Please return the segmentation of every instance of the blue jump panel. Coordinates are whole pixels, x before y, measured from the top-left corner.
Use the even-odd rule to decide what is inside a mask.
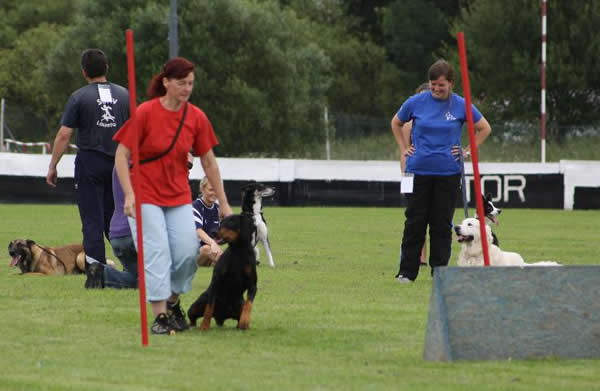
[[[558,267],[446,267],[435,269],[424,350],[424,359],[435,361],[525,359],[551,357],[574,359],[600,358],[600,266],[562,266]]]

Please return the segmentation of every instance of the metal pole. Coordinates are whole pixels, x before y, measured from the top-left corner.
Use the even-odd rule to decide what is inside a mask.
[[[546,93],[546,42],[547,37],[546,4],[546,0],[542,0],[542,22],[541,63],[541,162],[544,163],[546,162]]]
[[[486,238],[486,229],[485,216],[482,197],[480,196],[481,186],[478,162],[478,154],[475,136],[471,103],[470,82],[469,83],[466,49],[465,41],[463,32],[459,32],[457,36],[463,88],[466,109],[467,125],[469,133],[471,155],[473,167],[475,198],[478,218],[480,223],[480,232],[481,238]],[[488,244],[486,240],[481,240],[484,263],[486,267],[490,265],[488,248]]]
[[[136,212],[137,244],[138,289],[139,293],[140,319],[143,346],[148,346],[147,308],[146,307],[146,294],[143,237],[141,202],[139,197],[136,197],[135,208]],[[128,85],[130,104],[130,118],[134,119],[136,112],[136,94],[135,71],[134,39],[133,34],[133,30],[127,28],[126,33],[127,63],[128,65]],[[132,161],[133,165],[132,172],[136,180],[133,183],[134,193],[140,195],[139,150],[139,133],[136,126],[135,135],[135,140],[132,150]]]
[[[178,27],[177,4],[177,0],[170,0],[169,30],[168,36],[169,42],[169,58],[171,59],[178,56],[179,49],[178,40]]]
[[[0,107],[1,105],[0,112],[0,152],[3,152],[5,148],[4,147],[4,124],[5,104],[5,99],[1,97]]]
[[[324,109],[324,121],[326,140],[326,145],[325,143],[326,151],[326,160],[330,160],[331,156],[330,155],[330,150],[329,131],[328,110],[327,106],[325,106]]]

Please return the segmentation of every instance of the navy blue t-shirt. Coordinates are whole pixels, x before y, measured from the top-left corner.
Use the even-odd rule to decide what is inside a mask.
[[[215,202],[211,207],[207,207],[200,197],[199,199],[194,200],[192,204],[195,224],[197,229],[201,229],[212,238],[215,238],[220,224],[219,215],[219,205]],[[202,245],[207,244],[202,241],[200,241]]]
[[[88,84],[74,92],[69,98],[61,121],[62,125],[70,128],[77,129],[77,145],[80,150],[89,150],[101,152],[114,157],[117,144],[112,138],[129,117],[129,95],[127,89],[114,83],[106,82]]]
[[[412,120],[411,140],[416,152],[411,156],[407,156],[406,163],[406,172],[421,175],[432,175],[449,176],[461,173],[460,164],[456,157],[451,153],[452,147],[460,145],[463,125],[466,121],[466,107],[464,99],[453,92],[446,101],[433,98],[431,91],[424,91],[407,99],[397,113],[397,118],[404,123]],[[474,124],[483,117],[473,104],[472,111]]]

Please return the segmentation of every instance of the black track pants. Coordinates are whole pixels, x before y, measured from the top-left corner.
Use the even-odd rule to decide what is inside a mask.
[[[416,279],[419,271],[421,249],[425,240],[426,230],[429,225],[430,244],[429,263],[432,268],[447,265],[450,259],[452,236],[452,221],[460,189],[460,174],[450,176],[429,176],[415,175],[414,180],[413,193],[407,195],[408,204],[405,213],[406,218],[401,248],[400,274],[412,280]]]

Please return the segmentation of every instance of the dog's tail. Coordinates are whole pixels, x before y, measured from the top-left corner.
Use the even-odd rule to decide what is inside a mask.
[[[553,261],[539,261],[541,262],[529,263],[531,264],[526,264],[526,266],[563,266],[557,262]]]

